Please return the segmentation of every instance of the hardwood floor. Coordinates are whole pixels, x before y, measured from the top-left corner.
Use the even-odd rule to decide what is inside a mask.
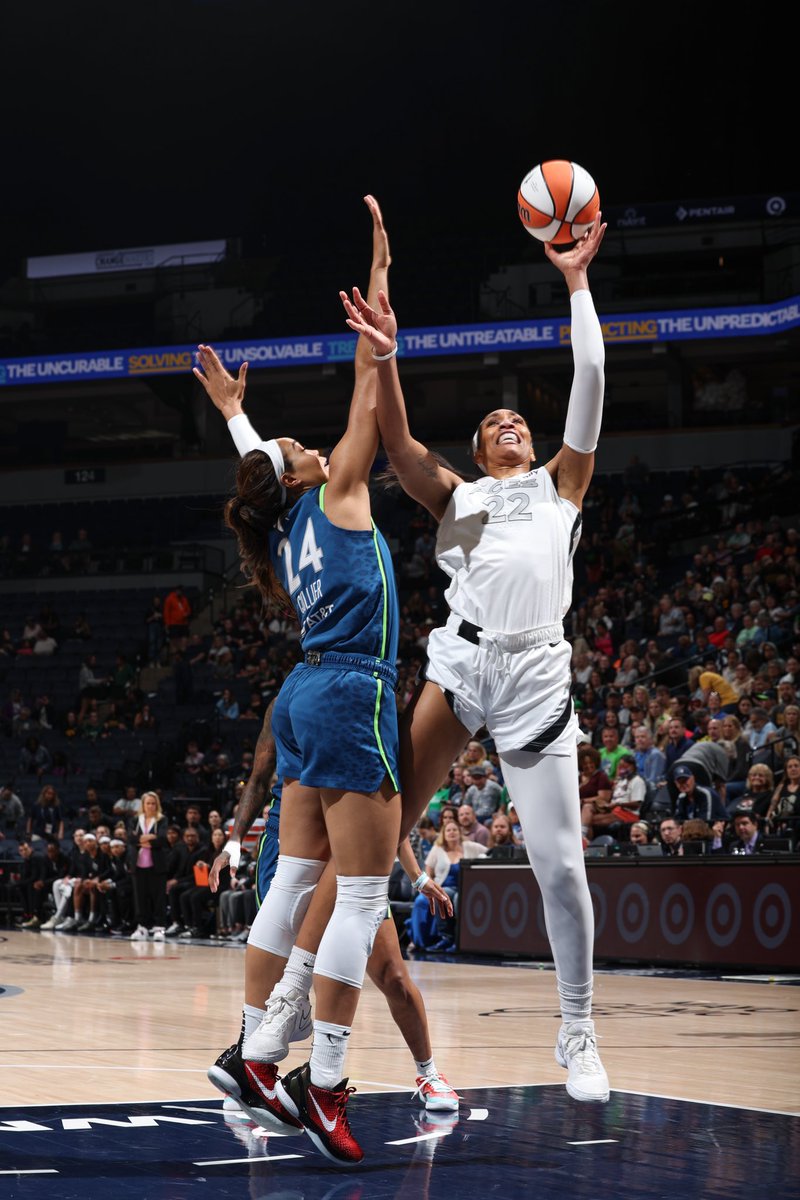
[[[239,1035],[244,959],[241,949],[179,944],[138,944],[120,940],[4,931],[0,933],[0,1105],[220,1098],[206,1078],[206,1067]],[[772,982],[631,974],[621,970],[597,973],[595,984],[595,1012],[601,1053],[614,1089],[796,1113],[800,1108],[800,989]],[[564,1072],[552,1060],[558,1017],[553,971],[543,967],[425,961],[408,964],[425,998],[437,1065],[457,1088],[564,1082]],[[411,1090],[414,1085],[415,1067],[380,993],[366,983],[346,1068],[358,1091]],[[307,1046],[293,1046],[286,1068],[307,1058]]]

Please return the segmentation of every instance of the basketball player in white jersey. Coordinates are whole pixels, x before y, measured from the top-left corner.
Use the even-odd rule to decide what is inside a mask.
[[[582,501],[591,478],[601,421],[604,386],[604,345],[586,274],[607,228],[598,217],[590,230],[565,253],[545,245],[546,256],[563,274],[570,294],[574,375],[561,450],[542,467],[536,467],[531,433],[524,419],[512,410],[498,409],[483,419],[472,441],[473,457],[483,476],[467,484],[410,434],[396,363],[396,320],[384,294],[376,312],[355,289],[352,300],[341,294],[350,327],[368,338],[378,362],[378,421],[384,447],[404,489],[438,520],[437,561],[451,580],[446,596],[451,612],[445,626],[430,635],[425,680],[405,716],[401,744],[405,834],[410,828],[465,741],[485,725],[494,740],[542,895],[555,966],[562,1019],[555,1050],[556,1060],[568,1070],[567,1091],[578,1101],[607,1101],[609,1084],[598,1055],[591,1013],[593,914],[582,851],[576,753],[577,724],[570,696],[570,647],[564,638],[562,620],[571,602],[572,559],[580,534]]]

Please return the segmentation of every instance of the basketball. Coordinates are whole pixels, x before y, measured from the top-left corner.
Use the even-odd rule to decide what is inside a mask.
[[[595,182],[586,170],[576,163],[565,160],[550,160],[536,166],[523,179],[518,192],[518,212],[523,225],[532,236],[542,241],[563,244],[576,241],[587,231],[599,210],[599,195]]]

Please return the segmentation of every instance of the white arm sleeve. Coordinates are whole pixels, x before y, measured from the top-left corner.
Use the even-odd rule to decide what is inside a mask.
[[[564,443],[578,453],[589,454],[596,449],[600,431],[604,390],[604,346],[601,328],[594,306],[591,294],[586,288],[574,292],[571,297],[571,336],[574,364],[574,374],[565,426]]]
[[[250,451],[262,448],[262,440],[252,426],[247,416],[243,413],[233,416],[226,425],[241,458]]]

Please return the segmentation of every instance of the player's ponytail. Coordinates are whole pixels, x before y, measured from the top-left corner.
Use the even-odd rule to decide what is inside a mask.
[[[236,480],[236,494],[225,504],[224,521],[236,535],[243,574],[258,588],[265,602],[286,602],[286,597],[272,567],[269,550],[269,535],[287,507],[282,488],[271,459],[261,450],[252,450],[239,461]]]

